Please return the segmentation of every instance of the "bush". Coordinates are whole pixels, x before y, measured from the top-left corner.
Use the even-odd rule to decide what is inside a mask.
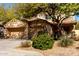
[[[61,37],[60,40],[61,38],[60,43],[60,45],[63,47],[67,47],[73,45],[73,40],[68,38],[69,37]]]
[[[33,41],[33,42],[32,46],[37,49],[46,50],[47,49],[51,49],[54,43],[54,42],[53,38],[49,36],[45,33],[46,34],[42,34],[32,39]]]

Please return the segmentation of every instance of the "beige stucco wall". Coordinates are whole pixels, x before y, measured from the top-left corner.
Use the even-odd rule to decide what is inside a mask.
[[[74,30],[75,34],[75,40],[79,40],[79,30]]]

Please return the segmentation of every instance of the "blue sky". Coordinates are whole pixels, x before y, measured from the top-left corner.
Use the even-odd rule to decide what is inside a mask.
[[[79,15],[76,15],[75,18],[75,20],[79,21]]]
[[[5,9],[10,8],[13,6],[13,3],[0,3],[0,5],[3,5]]]
[[[4,6],[5,8],[9,8],[13,6],[13,4],[11,3],[5,3]]]

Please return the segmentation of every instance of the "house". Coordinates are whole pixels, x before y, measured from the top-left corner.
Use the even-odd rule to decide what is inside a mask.
[[[28,35],[27,35],[29,39],[30,39],[36,36],[40,33],[45,32],[47,32],[49,36],[51,34],[52,36],[52,27],[49,25],[52,24],[47,21],[46,20],[35,17],[31,19],[29,19],[31,20],[27,19],[22,20],[24,19],[21,20],[25,22],[28,24],[28,28],[26,28],[26,31],[28,29]],[[27,32],[25,32],[25,38],[27,33]]]
[[[4,23],[2,20],[0,23],[0,38],[4,38],[4,29],[5,29],[3,25]]]
[[[22,39],[20,38],[25,39],[30,39],[44,32],[48,33],[49,36],[52,36],[57,30],[57,23],[56,22],[52,22],[52,20],[50,19],[46,19],[44,16],[44,14],[39,15],[41,14],[37,15],[37,17],[33,17],[28,19],[24,18],[20,19],[22,20],[13,19],[5,24],[4,26],[6,30],[5,31],[6,35],[5,33],[6,38],[19,38]],[[65,32],[70,33],[75,27],[76,22],[72,19],[72,17],[68,18],[62,22],[63,26]]]
[[[12,19],[12,20],[8,22],[4,25],[5,29],[5,30],[4,34],[5,32],[5,37],[8,38],[14,38],[18,39],[23,37],[23,35],[25,28],[26,24],[25,23],[21,21],[16,19]]]
[[[23,19],[21,20],[27,23],[28,23],[28,38],[31,39],[31,38],[36,36],[39,35],[40,32],[47,32],[48,34],[48,35],[52,36],[57,30],[57,23],[51,21],[53,20],[49,19],[48,20],[44,18],[40,17],[42,18],[37,17],[33,17],[29,19]],[[74,21],[72,17],[70,17],[66,19],[62,22],[64,30],[67,34],[71,33],[75,28],[75,26],[77,22],[75,20]]]

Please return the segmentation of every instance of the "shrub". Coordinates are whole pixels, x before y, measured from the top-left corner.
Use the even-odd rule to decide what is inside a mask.
[[[61,38],[60,43],[60,45],[63,47],[67,47],[72,45],[73,44],[73,40],[68,38],[69,37],[61,37],[60,40]]]
[[[32,46],[37,49],[46,50],[47,49],[51,49],[54,43],[54,42],[53,38],[49,36],[45,33],[43,34],[41,34],[31,40],[33,40],[33,42]]]

